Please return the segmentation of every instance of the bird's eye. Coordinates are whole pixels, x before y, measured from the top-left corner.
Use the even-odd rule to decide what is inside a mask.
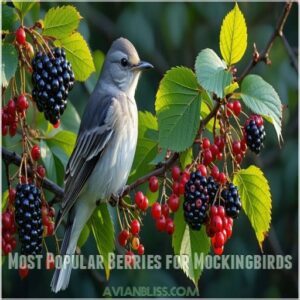
[[[122,58],[121,60],[121,64],[124,68],[125,67],[128,65],[128,60],[126,58]]]

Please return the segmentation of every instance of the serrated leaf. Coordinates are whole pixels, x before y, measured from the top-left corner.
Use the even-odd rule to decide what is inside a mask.
[[[190,230],[184,219],[182,204],[179,210],[175,215],[174,221],[175,227],[175,231],[172,237],[172,244],[174,251],[174,255],[187,255],[189,259],[187,264],[182,264],[179,260],[179,264],[187,276],[192,280],[196,287],[204,266],[200,264],[196,264],[195,255],[200,259],[202,254],[203,263],[206,255],[210,249],[210,243],[209,239],[206,234],[204,226],[203,225],[200,231],[196,231]]]
[[[232,83],[229,85],[225,87],[224,92],[224,93],[226,96],[233,93],[233,92],[239,88],[239,86],[238,82],[233,82],[235,83]]]
[[[56,41],[53,43],[57,46],[62,47],[66,50],[66,56],[68,60],[72,65],[72,69],[73,69],[76,80],[81,81],[85,81],[91,74],[91,73],[95,71],[95,67],[90,51],[86,42],[80,33],[76,32],[70,36]]]
[[[195,64],[195,68],[197,79],[200,85],[205,89],[216,94],[220,98],[224,98],[224,88],[232,82],[233,78],[231,73],[226,70],[226,65],[218,56],[212,49],[207,48],[201,51],[197,56]]]
[[[197,83],[195,75],[190,69],[183,67],[176,67],[168,71],[164,76],[160,84],[156,97],[155,107],[158,119],[159,129],[159,143],[162,148],[164,148],[179,152],[183,151],[192,145],[199,127],[200,119],[199,114],[201,102],[200,93],[200,88]]]
[[[153,167],[150,162],[154,159],[157,153],[158,149],[158,141],[154,139],[150,139],[147,135],[149,130],[157,132],[158,127],[156,117],[149,112],[141,112],[140,110],[138,117],[139,117],[138,124],[138,138],[135,156],[133,164],[131,173],[128,181],[129,183],[144,175],[152,169]]]
[[[271,210],[272,204],[271,199],[270,188],[268,182],[263,173],[257,166],[251,166],[246,169],[243,169],[236,173],[234,177],[233,183],[237,186],[239,194],[241,198],[242,206],[245,213],[247,215],[254,230],[261,249],[262,249],[262,244],[270,228],[271,218]]]
[[[66,38],[77,29],[81,18],[82,18],[80,14],[74,6],[66,5],[68,6],[55,7],[51,8],[46,14],[44,20],[43,35],[50,36],[59,39]]]
[[[11,78],[14,76],[17,69],[18,63],[18,55],[16,50],[15,47],[10,44],[3,43],[2,48],[2,77],[1,82],[2,80],[2,86],[7,87]]]
[[[279,142],[282,138],[281,133],[282,105],[279,97],[277,93],[271,85],[265,81],[258,75],[247,75],[243,81],[241,87],[241,97],[246,106],[255,113],[262,115],[265,119],[273,124],[275,128]]]
[[[23,1],[21,2],[13,0],[12,1],[15,7],[21,15],[23,17],[29,12],[34,5],[36,1]]]
[[[239,8],[238,4],[236,3],[233,9],[228,13],[224,19],[221,27],[220,38],[220,49],[222,56],[228,65],[231,65],[238,62],[243,56],[246,50],[247,46],[247,28],[245,20],[243,15]]]
[[[85,225],[81,233],[80,234],[77,244],[77,245],[79,248],[83,247],[86,242],[88,239],[90,232],[89,226],[87,225]]]
[[[181,153],[180,154],[180,162],[181,168],[184,170],[185,169],[187,165],[191,164],[193,160],[193,150],[192,148],[188,148],[188,149]]]
[[[99,254],[103,256],[103,263],[105,268],[106,278],[108,279],[110,274],[109,263],[109,254],[114,252],[115,247],[114,238],[114,228],[112,220],[106,203],[102,203],[95,211],[91,217],[89,221],[89,225],[93,233],[96,243]]]
[[[9,5],[2,5],[2,30],[7,30],[11,31],[13,30],[13,26],[17,18],[17,16],[14,9],[13,8],[8,6]]]

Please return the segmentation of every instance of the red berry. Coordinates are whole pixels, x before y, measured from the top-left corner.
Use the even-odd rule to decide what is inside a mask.
[[[16,123],[12,123],[9,128],[9,133],[11,137],[12,135],[12,137],[16,135],[17,129],[17,124]]]
[[[217,207],[217,212],[218,210],[217,214],[222,218],[226,217],[225,216],[225,211],[224,207],[220,205],[220,206]],[[224,224],[223,225],[224,227]]]
[[[178,166],[174,166],[172,169],[172,172],[171,170],[173,180],[176,181],[179,179],[180,175],[181,172],[179,167]]]
[[[3,251],[5,255],[7,255],[12,252],[12,247],[10,243],[6,243],[6,245],[4,247]]]
[[[215,236],[214,242],[214,246],[215,248],[219,248],[223,246],[225,242],[224,236],[222,231],[218,232],[217,232]]]
[[[208,149],[210,146],[210,140],[207,138],[203,138],[202,143],[203,150],[204,149]]]
[[[218,214],[218,207],[214,205],[212,205],[210,209],[210,213],[209,211],[210,217],[213,217]]]
[[[223,153],[221,152],[219,152],[216,157],[218,161],[219,159],[221,161],[223,158]]]
[[[10,213],[8,212],[6,212],[2,214],[2,225],[4,229],[8,229],[9,230],[11,228],[13,220],[12,221],[12,217]]]
[[[209,149],[205,149],[207,150],[204,150],[203,157],[203,164],[207,166],[208,165],[213,161],[213,157],[212,153]]]
[[[232,225],[227,225],[227,227],[225,229],[227,234],[227,238],[230,238],[232,234]]]
[[[151,214],[154,219],[156,219],[160,218],[161,214],[161,205],[157,202],[155,202],[152,206],[151,210]]]
[[[187,170],[185,170],[182,175],[181,179],[181,183],[185,183],[184,184],[189,181],[190,177],[190,172]]]
[[[239,164],[242,162],[243,158],[244,157],[240,154],[237,154],[235,157],[235,159],[238,165]]]
[[[29,104],[25,96],[26,95],[20,95],[17,100],[17,108],[19,112],[21,112],[25,110],[29,107]]]
[[[233,153],[237,155],[238,154],[241,152],[241,145],[240,141],[235,141],[232,143],[232,147]]]
[[[143,211],[146,211],[147,210],[149,206],[149,202],[147,197],[145,195],[144,200],[142,203],[141,207],[139,208]]]
[[[16,195],[16,190],[12,188],[10,188],[9,191],[9,201],[12,205],[14,203]]]
[[[222,255],[224,248],[224,246],[217,248],[212,248],[214,249],[214,253],[217,255]]]
[[[130,235],[128,230],[123,230],[119,233],[118,238],[119,244],[124,247],[126,244],[129,237],[129,235]]]
[[[225,173],[221,172],[220,174],[219,172],[218,180],[221,184],[225,184],[227,181],[227,179]]]
[[[14,250],[16,248],[17,242],[15,238],[12,239],[10,245],[11,243],[12,250]]]
[[[141,191],[138,191],[135,195],[135,202],[138,208],[141,208],[144,201],[145,196],[144,195]]]
[[[175,181],[174,183],[173,181],[172,189],[173,193],[177,194],[178,196],[179,194],[179,182]]]
[[[219,153],[219,149],[217,145],[213,144],[210,146],[210,150],[212,154],[214,157]]]
[[[15,32],[17,42],[21,45],[24,45],[26,41],[26,35],[25,30],[21,27],[20,27],[16,30],[16,34]]]
[[[32,159],[36,161],[40,159],[41,155],[40,147],[38,145],[34,145],[31,150],[31,153]]]
[[[240,113],[242,108],[241,103],[237,100],[233,102],[233,106],[232,109],[235,115],[238,116],[239,116]]]
[[[227,217],[228,225],[231,225],[232,227],[233,223],[233,219],[231,217]]]
[[[134,235],[138,234],[140,230],[140,224],[138,220],[136,219],[134,219],[131,223],[130,227],[131,229],[131,233]]]
[[[221,232],[223,233],[224,239],[224,245],[226,243],[227,239],[227,233],[226,229],[223,229]]]
[[[175,228],[173,220],[171,218],[167,218],[165,227],[165,231],[170,235],[172,235],[174,232]]]
[[[21,278],[22,279],[23,279],[28,276],[29,270],[27,266],[26,265],[22,265],[21,267],[20,265],[19,271],[18,269],[19,275]]]
[[[47,224],[47,236],[49,236],[53,235],[55,226],[54,222],[49,222],[51,223]]]
[[[2,136],[6,136],[8,132],[8,127],[2,124]]]
[[[37,168],[37,172],[40,177],[43,178],[45,177],[46,172],[45,168],[41,165],[40,164]]]
[[[206,228],[206,232],[208,237],[212,237],[216,234],[215,233],[209,225],[207,225]]]
[[[55,268],[55,264],[54,257],[53,253],[47,253],[46,260],[46,269],[49,270],[50,270]]]
[[[137,251],[139,255],[143,255],[144,253],[144,247],[141,243],[138,247]]]
[[[220,216],[216,215],[211,218],[211,220],[210,225],[212,229],[214,232],[218,232],[222,230],[223,226],[222,218]]]
[[[230,102],[228,104],[227,102],[226,108],[227,106],[226,113],[227,117],[231,116],[232,110],[233,112],[233,104],[234,103]]]
[[[8,121],[9,118],[7,113],[2,110],[2,126],[4,126],[8,125],[9,122]]]
[[[12,99],[11,98],[8,102],[7,106],[7,110],[9,114],[14,115],[16,110],[16,105],[14,100]]]
[[[183,195],[185,191],[185,183],[182,183],[182,181],[179,185],[179,195]]]
[[[6,231],[3,235],[3,237],[6,243],[10,243],[10,242],[12,238],[12,237],[11,233]]]
[[[161,231],[159,232],[165,231],[166,225],[166,219],[162,214],[159,219],[156,220],[156,227],[158,231]]]
[[[49,216],[49,217],[53,218],[55,215],[55,209],[52,205],[49,209],[49,214],[48,212]]]
[[[242,139],[241,142],[241,149],[244,153],[247,149],[247,145],[245,139]]]
[[[127,251],[125,255],[125,264],[128,266],[132,267],[134,265],[135,259],[134,253],[131,251]]]
[[[161,211],[162,215],[163,215],[167,218],[169,215],[169,209],[170,209],[168,205],[169,204],[164,203],[161,207]]]
[[[168,205],[170,208],[172,212],[176,212],[179,208],[180,204],[179,197],[177,195],[173,194],[171,194],[168,200]]]
[[[201,175],[206,177],[207,175],[207,169],[205,165],[201,164],[200,163],[197,167],[197,169],[201,174]]]
[[[211,170],[211,174],[214,179],[217,180],[217,179],[219,175],[219,170],[217,166],[213,166]]]
[[[158,189],[159,188],[159,184],[158,180],[156,176],[152,176],[151,178],[150,176],[149,183],[149,188],[151,192],[155,193]]]
[[[54,124],[53,125],[54,128],[58,128],[60,125],[60,120],[59,120]]]
[[[218,146],[220,152],[222,152],[224,148],[225,144],[224,138],[220,136],[216,136],[214,140],[215,145],[217,145],[217,148]]]

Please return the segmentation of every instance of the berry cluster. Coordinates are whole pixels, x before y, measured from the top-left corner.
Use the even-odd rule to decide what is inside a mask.
[[[14,235],[16,232],[16,228],[13,211],[12,212],[8,210],[7,211],[2,213],[2,250],[4,255],[8,255],[11,252],[16,248],[17,243],[16,239]]]
[[[247,145],[245,139],[240,140],[242,141],[237,140],[233,141],[232,144],[232,150],[236,163],[240,164],[245,156],[247,148]]]
[[[40,190],[33,184],[18,184],[16,188],[15,213],[15,219],[18,226],[19,237],[21,244],[21,253],[27,255],[32,254],[36,255],[41,253],[42,249],[42,238],[43,230],[41,214],[41,207]]]
[[[33,71],[32,78],[33,89],[32,94],[33,100],[36,102],[38,110],[44,113],[45,118],[53,124],[57,124],[67,105],[67,99],[69,91],[73,88],[75,78],[70,64],[66,59],[65,51],[60,48],[54,48],[51,53],[45,54],[38,52],[32,62]]]
[[[225,242],[231,237],[232,233],[233,219],[230,217],[226,216],[224,206],[218,206],[212,205],[209,212],[209,220],[206,225],[206,230],[207,234],[211,239],[212,246],[215,254],[220,255],[223,253]]]
[[[243,129],[246,142],[251,151],[257,154],[258,154],[263,146],[263,142],[265,138],[266,134],[264,128],[263,122],[263,118],[259,115],[253,115],[247,119]]]
[[[10,99],[5,107],[4,105],[1,112],[2,114],[2,136],[6,136],[8,132],[10,136],[15,136],[17,131],[18,118],[24,116],[26,110],[28,109],[29,105],[28,101],[25,96],[26,95],[21,95],[16,99]]]
[[[242,108],[241,104],[238,100],[234,100],[236,101],[228,102],[226,105],[226,116],[229,117],[233,114],[232,113],[236,116],[239,116],[242,110]]]
[[[235,187],[233,183],[228,183],[230,184],[227,184],[226,188],[222,190],[221,195],[221,199],[222,197],[225,203],[226,214],[230,217],[235,218],[237,218],[242,206],[241,205],[240,197],[236,185]]]
[[[214,143],[211,144],[209,139],[207,138],[203,138],[202,140],[202,144],[203,154],[202,152],[203,159],[203,163],[206,167],[207,166],[217,159],[218,160],[222,160],[223,158],[223,152],[225,144],[225,142],[224,138],[220,136],[216,136],[214,140]]]
[[[54,207],[47,207],[49,206],[45,203],[43,203],[42,206],[41,210],[43,227],[44,228],[43,232],[43,236],[49,236],[53,235],[55,226],[54,221],[55,211]]]

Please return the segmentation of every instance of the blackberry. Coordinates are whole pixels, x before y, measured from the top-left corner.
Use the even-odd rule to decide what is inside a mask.
[[[219,184],[215,182],[214,178],[211,176],[209,176],[207,180],[207,187],[210,201],[211,205],[215,199],[217,192],[219,188]]]
[[[223,199],[225,203],[225,209],[227,216],[234,218],[237,218],[242,206],[241,205],[240,197],[238,193],[237,187],[232,183],[229,183],[226,188],[222,191],[221,196]]]
[[[251,151],[257,154],[258,154],[263,146],[263,142],[265,138],[266,134],[264,129],[263,120],[261,116],[257,115],[252,115],[246,122],[244,126],[244,133],[246,142]]]
[[[44,113],[45,118],[53,124],[57,124],[67,105],[67,99],[69,91],[73,88],[75,77],[70,63],[66,59],[65,51],[60,48],[54,48],[52,51],[53,56],[49,53],[45,54],[38,52],[33,59],[32,64],[33,71],[32,76],[32,85],[33,83],[32,97],[36,104],[39,111]]]
[[[41,207],[40,190],[33,184],[18,184],[16,188],[15,213],[15,219],[18,226],[19,237],[21,244],[21,253],[27,255],[31,254],[33,255],[40,254],[42,250],[42,238],[43,230],[41,212]]]
[[[190,180],[186,183],[185,188],[184,201],[183,205],[184,213],[184,217],[186,222],[192,230],[200,230],[202,224],[206,222],[208,217],[207,218],[207,213],[209,202],[209,198],[208,181],[206,177],[202,176],[200,171],[190,173]]]

